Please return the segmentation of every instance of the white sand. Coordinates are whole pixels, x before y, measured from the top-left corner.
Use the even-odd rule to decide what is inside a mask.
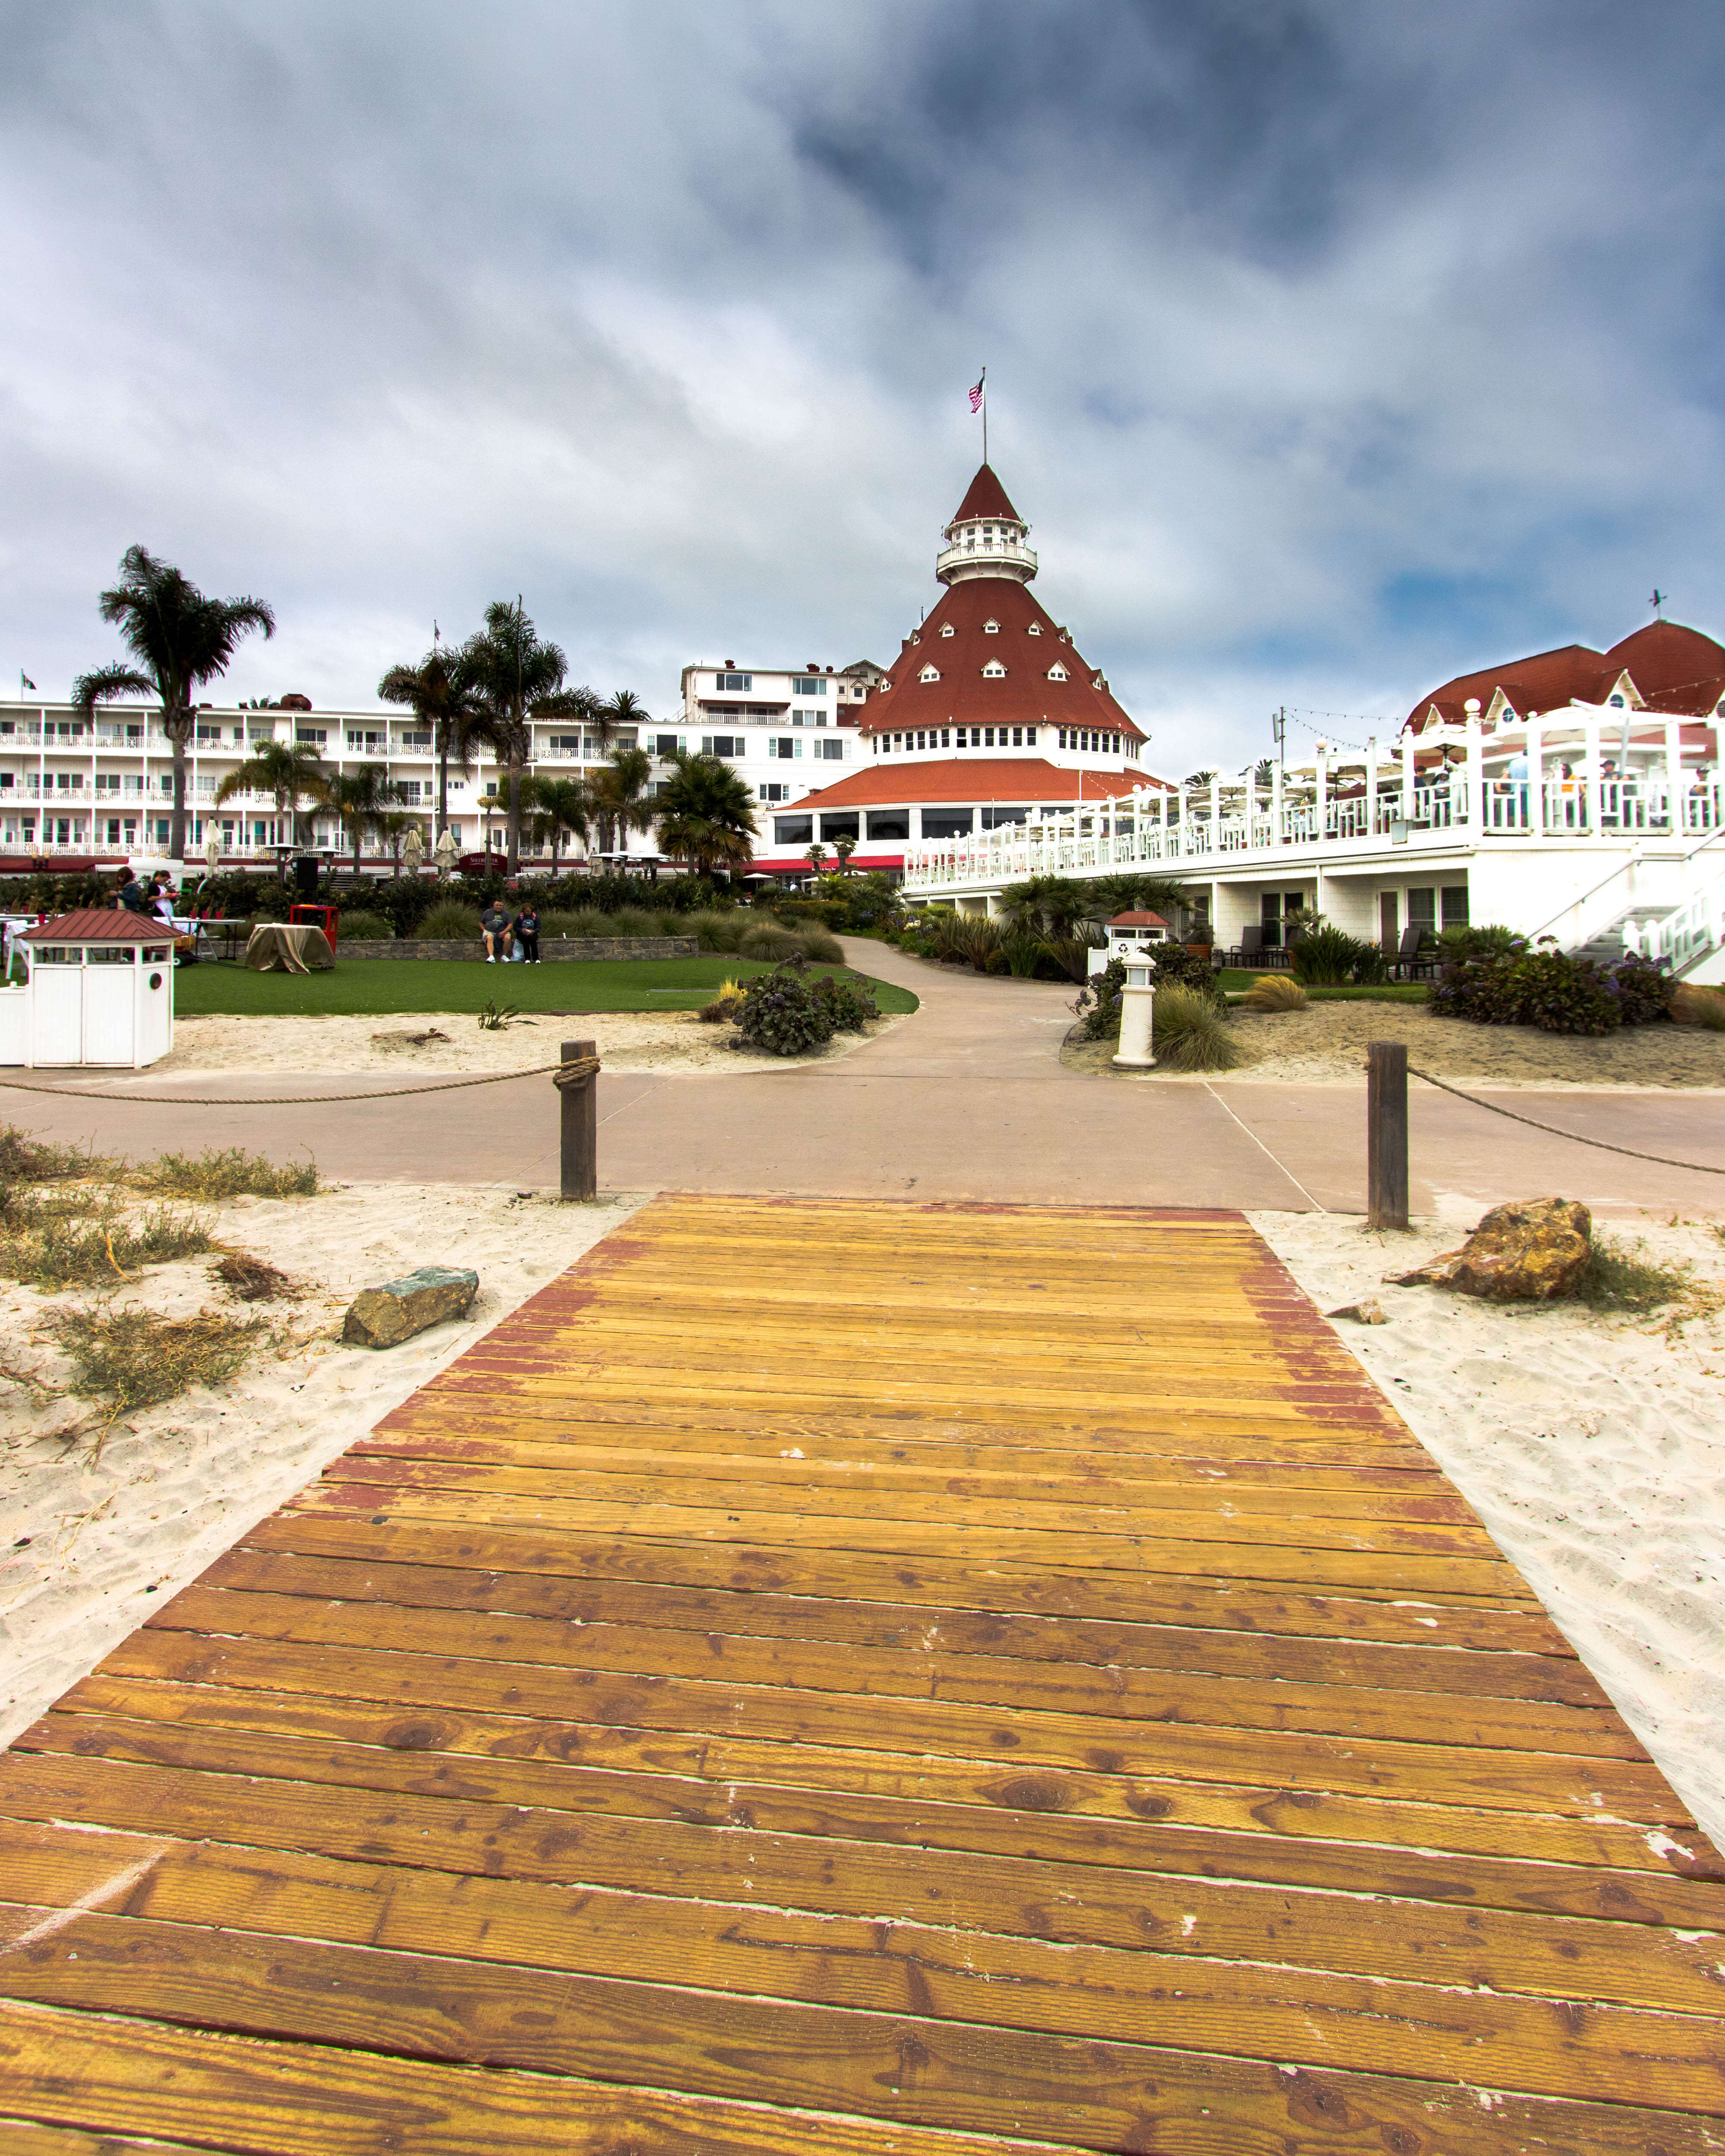
[[[283,1315],[297,1331],[322,1336],[285,1360],[259,1359],[231,1382],[116,1422],[96,1458],[90,1439],[68,1450],[44,1434],[93,1414],[92,1404],[66,1399],[35,1409],[15,1386],[0,1386],[0,1745],[13,1738],[151,1614],[435,1373],[634,1212],[639,1197],[611,1197],[592,1207],[563,1205],[502,1188],[391,1184],[340,1186],[314,1198],[282,1201],[244,1199],[198,1210],[214,1216],[218,1238],[268,1260],[317,1290],[300,1304],[234,1305],[210,1281],[208,1258],[151,1268],[141,1285],[119,1296],[174,1317],[209,1307]],[[467,1321],[441,1325],[390,1351],[340,1347],[334,1337],[354,1293],[428,1263],[471,1267],[480,1274],[480,1296]],[[8,1361],[63,1373],[64,1360],[32,1327],[48,1299],[8,1281],[0,1285],[0,1332]]]
[[[322,1074],[391,1071],[408,1078],[529,1069],[556,1062],[563,1040],[594,1039],[603,1063],[614,1072],[676,1070],[722,1074],[839,1058],[901,1021],[897,1014],[871,1022],[863,1033],[842,1033],[816,1056],[782,1059],[733,1049],[734,1028],[703,1023],[691,1012],[585,1014],[566,1018],[541,1014],[514,1020],[503,1030],[485,1030],[470,1013],[287,1016],[218,1015],[177,1018],[174,1051],[139,1075],[136,1082],[215,1072]],[[104,1083],[115,1083],[117,1074],[102,1073]],[[118,1082],[133,1083],[129,1071]]]
[[[1473,1506],[1714,1842],[1725,1850],[1725,1324],[1699,1320],[1671,1342],[1656,1336],[1651,1321],[1595,1317],[1579,1306],[1494,1306],[1426,1287],[1399,1289],[1382,1280],[1461,1241],[1479,1209],[1458,1199],[1409,1236],[1374,1234],[1352,1216],[1257,1213],[1249,1216],[1322,1311],[1375,1297],[1389,1321],[1381,1327],[1337,1320],[1335,1329]],[[1694,1260],[1698,1278],[1725,1282],[1725,1246],[1708,1224],[1609,1228],[1606,1240],[1630,1245],[1643,1239],[1655,1262]]]

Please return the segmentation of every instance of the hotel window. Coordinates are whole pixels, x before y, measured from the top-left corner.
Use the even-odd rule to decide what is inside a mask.
[[[752,688],[752,677],[751,674],[726,672],[716,675],[715,678],[716,690],[723,692],[747,692]]]
[[[866,815],[866,834],[870,840],[886,839],[906,840],[909,836],[909,811],[906,808],[868,812]]]
[[[742,758],[747,753],[747,737],[737,736],[717,735],[701,737],[701,755],[721,758]]]
[[[803,709],[793,708],[789,713],[790,721],[793,726],[824,727],[829,723],[828,713],[824,710]],[[766,716],[773,716],[769,712]]]
[[[821,676],[797,676],[793,678],[793,693],[794,696],[805,697],[825,696],[827,690],[826,680]]]
[[[1441,887],[1440,895],[1441,926],[1445,928],[1469,926],[1468,886]]]
[[[814,819],[812,815],[775,817],[773,828],[774,843],[779,844],[800,844],[808,843],[814,836]]]
[[[659,734],[649,737],[648,745],[652,753],[659,758],[668,759],[685,752],[686,748],[686,737],[672,734]]]
[[[761,783],[758,787],[758,798],[762,803],[774,803],[786,802],[789,798],[790,788],[788,783]]]
[[[816,742],[813,747],[813,753],[818,759],[832,760],[842,760],[844,753],[844,743],[840,738],[829,738]]]
[[[800,757],[803,750],[801,742],[793,737],[779,737],[768,741],[768,748],[769,757],[786,760]]]
[[[303,726],[295,726],[295,741],[321,747],[327,742],[327,729]]]
[[[940,737],[940,743],[942,747],[950,746],[950,728],[942,728]]]
[[[386,745],[386,737],[382,732],[349,729],[346,734],[346,745],[348,748],[371,752],[382,749]]]

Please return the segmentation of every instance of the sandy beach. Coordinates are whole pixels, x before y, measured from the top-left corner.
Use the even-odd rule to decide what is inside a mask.
[[[187,1208],[211,1220],[220,1240],[276,1264],[306,1289],[303,1301],[259,1306],[304,1342],[286,1357],[261,1356],[231,1382],[117,1419],[98,1449],[91,1435],[69,1446],[50,1434],[75,1422],[100,1424],[105,1410],[70,1398],[39,1405],[18,1385],[0,1383],[0,1745],[6,1743],[170,1596],[456,1355],[629,1216],[640,1199],[614,1196],[591,1207],[564,1205],[507,1189],[391,1184],[337,1186],[313,1197],[279,1200],[249,1198]],[[429,1263],[470,1267],[480,1274],[480,1296],[467,1320],[442,1325],[387,1352],[342,1347],[336,1336],[354,1293]],[[208,1257],[149,1267],[139,1286],[120,1289],[113,1301],[181,1317],[210,1307],[239,1311],[213,1281]],[[9,1361],[56,1381],[64,1361],[39,1326],[49,1299],[14,1281],[0,1282],[0,1327]]]
[[[1240,1067],[1226,1074],[1229,1083],[1363,1084],[1367,1045],[1374,1040],[1405,1042],[1410,1064],[1443,1078],[1488,1080],[1497,1087],[1536,1087],[1543,1091],[1624,1087],[1725,1089],[1725,1034],[1667,1022],[1627,1029],[1601,1037],[1559,1035],[1523,1026],[1481,1026],[1433,1014],[1418,1004],[1363,1000],[1311,1004],[1305,1009],[1277,1014],[1231,1009],[1229,1024],[1244,1055]],[[1069,1067],[1098,1075],[1111,1075],[1116,1042],[1067,1043],[1062,1059]],[[1189,1075],[1158,1069],[1157,1079],[1179,1083]]]
[[[503,1030],[482,1030],[471,1013],[390,1015],[198,1016],[177,1018],[174,1050],[140,1076],[148,1080],[221,1071],[320,1075],[391,1071],[411,1077],[529,1070],[556,1061],[563,1039],[594,1039],[604,1065],[614,1071],[678,1070],[723,1073],[840,1058],[902,1021],[899,1014],[872,1020],[863,1033],[840,1034],[818,1055],[781,1059],[732,1048],[733,1027],[701,1022],[694,1012],[586,1014],[567,1018],[542,1014],[515,1019]]]
[[[1495,1306],[1426,1287],[1394,1288],[1382,1278],[1459,1243],[1477,1218],[1475,1208],[1450,1204],[1408,1235],[1369,1232],[1353,1216],[1267,1213],[1247,1216],[1324,1312],[1373,1296],[1389,1319],[1382,1327],[1337,1319],[1334,1328],[1472,1505],[1715,1842],[1725,1846],[1725,1325],[1713,1317],[1661,1337],[1655,1321],[1597,1316],[1575,1303]],[[1605,1231],[1660,1264],[1693,1262],[1697,1277],[1725,1286],[1725,1246],[1712,1224],[1676,1223]]]

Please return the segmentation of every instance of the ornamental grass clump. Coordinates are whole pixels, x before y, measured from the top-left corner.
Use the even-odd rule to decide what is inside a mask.
[[[147,1310],[103,1305],[92,1309],[59,1309],[45,1314],[43,1322],[72,1363],[69,1389],[77,1396],[104,1400],[111,1409],[110,1423],[121,1414],[162,1404],[198,1383],[214,1386],[239,1373],[270,1328],[262,1316],[243,1319],[223,1312],[205,1311],[193,1317],[172,1320]]]
[[[363,910],[344,910],[338,914],[338,944],[347,942],[393,939],[396,934],[392,921],[380,914]]]
[[[481,933],[478,910],[447,899],[433,906],[420,920],[417,932],[418,938],[429,941],[480,940]]]
[[[1256,1011],[1278,1013],[1307,1009],[1311,1001],[1305,986],[1288,974],[1266,974],[1256,978],[1241,998],[1244,1008]]]
[[[311,1160],[279,1165],[264,1156],[234,1148],[208,1149],[198,1156],[167,1152],[129,1170],[126,1179],[133,1188],[160,1196],[218,1201],[246,1194],[278,1199],[316,1194],[319,1186],[317,1172]]]
[[[216,1245],[208,1224],[194,1216],[160,1207],[128,1219],[110,1193],[103,1197],[89,1192],[44,1193],[8,1191],[0,1210],[0,1275],[28,1282],[44,1293],[70,1286],[118,1286],[144,1265],[203,1255]]]
[[[1182,1072],[1218,1071],[1235,1068],[1241,1060],[1240,1049],[1229,1031],[1224,1014],[1211,996],[1189,986],[1177,983],[1158,991],[1153,1009],[1153,1054],[1157,1063]]]

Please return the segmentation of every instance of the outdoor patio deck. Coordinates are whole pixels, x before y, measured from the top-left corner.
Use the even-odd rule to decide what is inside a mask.
[[[1724,1866],[1468,1508],[1238,1215],[684,1198],[657,1201],[454,1364],[125,1644],[0,1761],[0,2143],[23,2156],[126,2156],[182,2148],[323,2156],[953,2156],[1034,2148],[1296,2156],[1694,2156],[1725,2146]]]

